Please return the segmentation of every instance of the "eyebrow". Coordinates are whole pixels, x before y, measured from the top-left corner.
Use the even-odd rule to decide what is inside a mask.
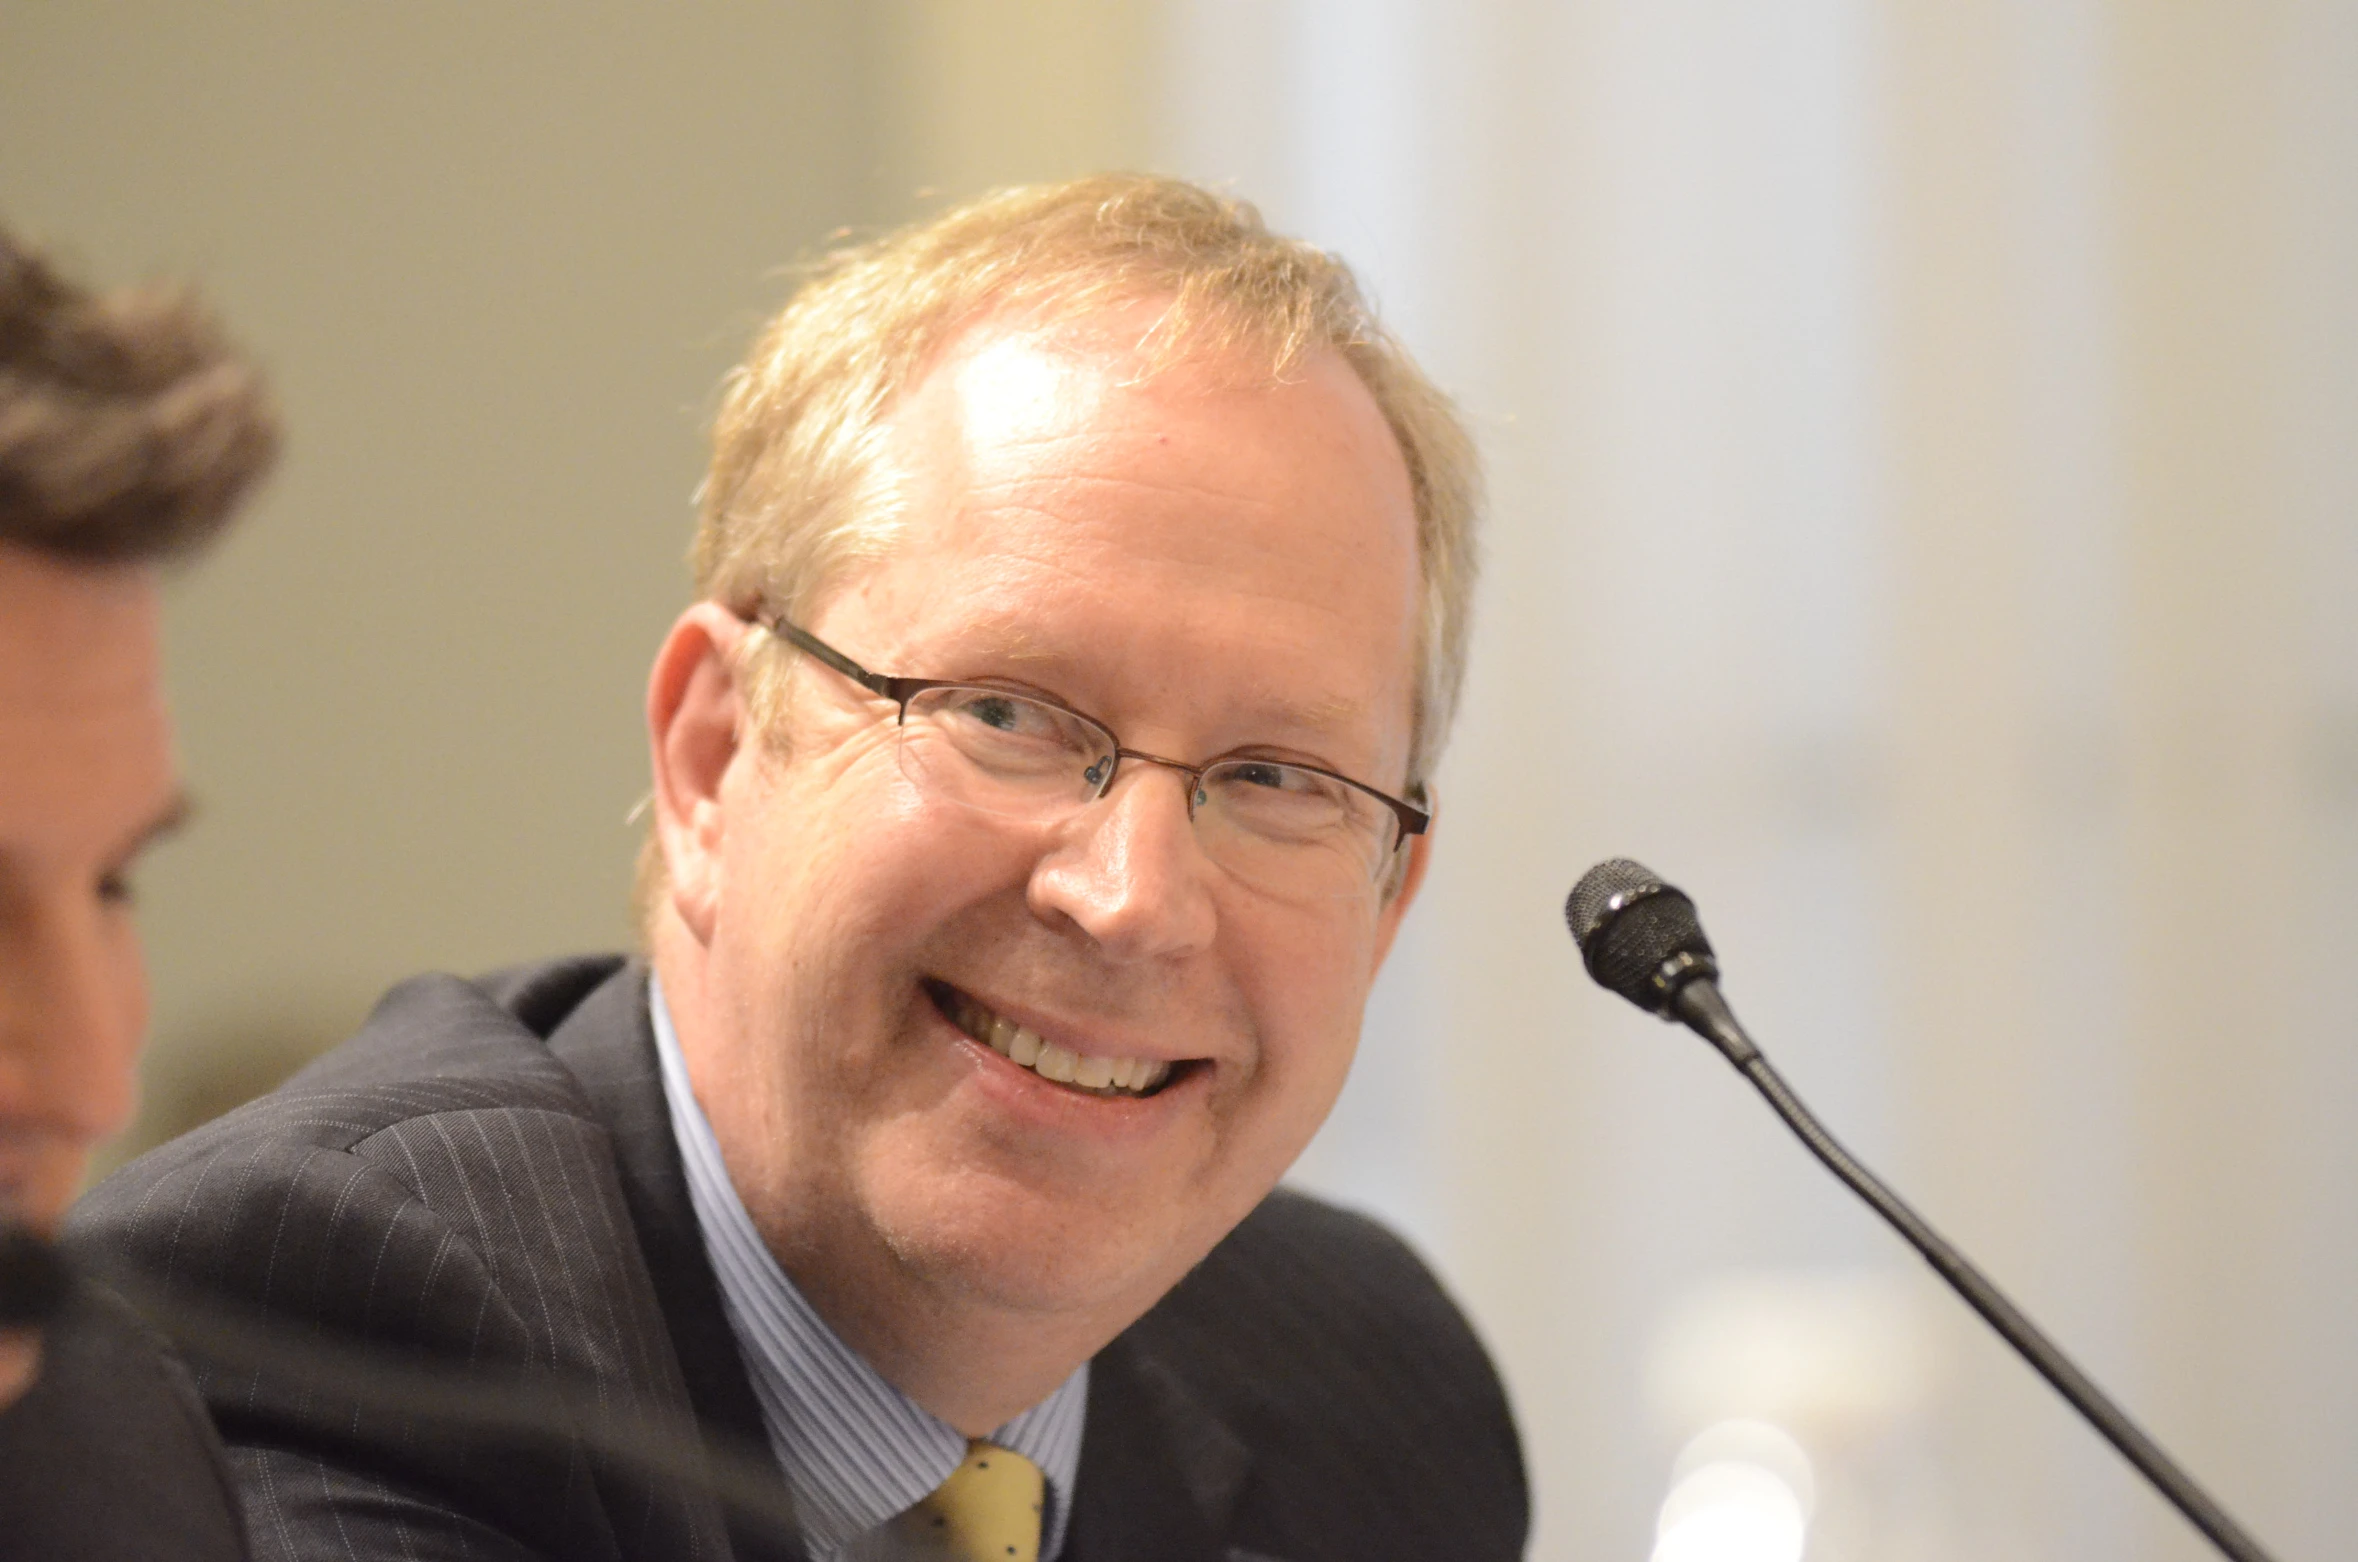
[[[1325,736],[1346,730],[1365,708],[1360,702],[1334,697],[1299,702],[1282,694],[1257,704],[1249,708],[1249,724]],[[1050,651],[1018,639],[989,649],[988,656],[1013,668],[1050,675],[1078,668],[1085,659],[1060,650]],[[1050,690],[1058,702],[1079,710],[1061,690]]]
[[[1303,701],[1277,691],[1274,697],[1248,708],[1244,724],[1323,741],[1346,733],[1367,709],[1361,702],[1333,696]],[[1018,669],[1048,673],[1075,668],[1084,660],[1065,651],[1041,648],[1018,622],[1011,621],[1004,626],[989,626],[997,632],[984,654]],[[1078,710],[1063,691],[1050,691],[1058,702]],[[1255,739],[1241,746],[1247,748],[1271,746]]]

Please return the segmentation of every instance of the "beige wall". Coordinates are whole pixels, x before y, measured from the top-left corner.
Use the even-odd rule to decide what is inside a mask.
[[[1698,890],[1743,1012],[1809,1096],[2290,1555],[2333,1555],[2358,1521],[2345,1471],[2358,1436],[2358,1148],[2358,611],[2358,4],[2017,0],[1131,0],[839,0],[786,7],[580,13],[435,4],[193,16],[166,4],[0,10],[0,212],[107,276],[193,275],[276,370],[293,432],[289,466],[240,534],[175,594],[172,671],[203,820],[144,887],[158,984],[157,1077],[235,1095],[244,1058],[331,1039],[393,978],[624,940],[642,665],[675,607],[706,398],[792,260],[841,225],[883,222],[995,182],[1141,162],[1236,185],[1284,226],[1344,250],[1477,422],[1497,496],[1464,728],[1445,769],[1436,873],[1373,1003],[1359,1071],[1302,1175],[1396,1217],[1435,1255],[1498,1350],[1528,1434],[1545,1560],[1645,1556],[1680,1439],[1749,1392],[1725,1351],[1812,1363],[1791,1408],[1827,1483],[1817,1562],[2194,1557],[2187,1533],[1783,1138],[1714,1058],[1584,986],[1556,912],[1589,860],[1632,851]]]

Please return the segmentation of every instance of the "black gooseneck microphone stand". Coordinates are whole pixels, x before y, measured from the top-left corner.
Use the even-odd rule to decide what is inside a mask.
[[[1639,1006],[1698,1032],[1746,1077],[1818,1159],[1892,1226],[1959,1294],[2202,1533],[2235,1562],[2273,1562],[2268,1553],[1978,1269],[1830,1135],[1746,1035],[1719,991],[1717,963],[1690,898],[1635,862],[1615,858],[1588,870],[1567,899],[1565,917],[1594,980]]]

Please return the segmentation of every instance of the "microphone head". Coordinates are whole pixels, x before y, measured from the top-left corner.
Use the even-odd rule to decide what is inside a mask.
[[[0,1222],[0,1327],[17,1328],[40,1325],[55,1315],[65,1302],[71,1286],[71,1273],[64,1259],[52,1243],[22,1226]]]
[[[1591,868],[1572,889],[1565,906],[1566,923],[1581,950],[1587,970],[1598,983],[1643,1008],[1667,1017],[1679,988],[1689,980],[1717,975],[1716,962],[1691,898],[1636,862],[1613,858]]]

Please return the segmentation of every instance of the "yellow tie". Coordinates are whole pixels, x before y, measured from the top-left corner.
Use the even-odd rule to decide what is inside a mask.
[[[1026,1457],[983,1440],[971,1441],[966,1458],[938,1489],[893,1521],[892,1529],[913,1556],[969,1562],[1038,1562],[1045,1486],[1041,1470]]]

